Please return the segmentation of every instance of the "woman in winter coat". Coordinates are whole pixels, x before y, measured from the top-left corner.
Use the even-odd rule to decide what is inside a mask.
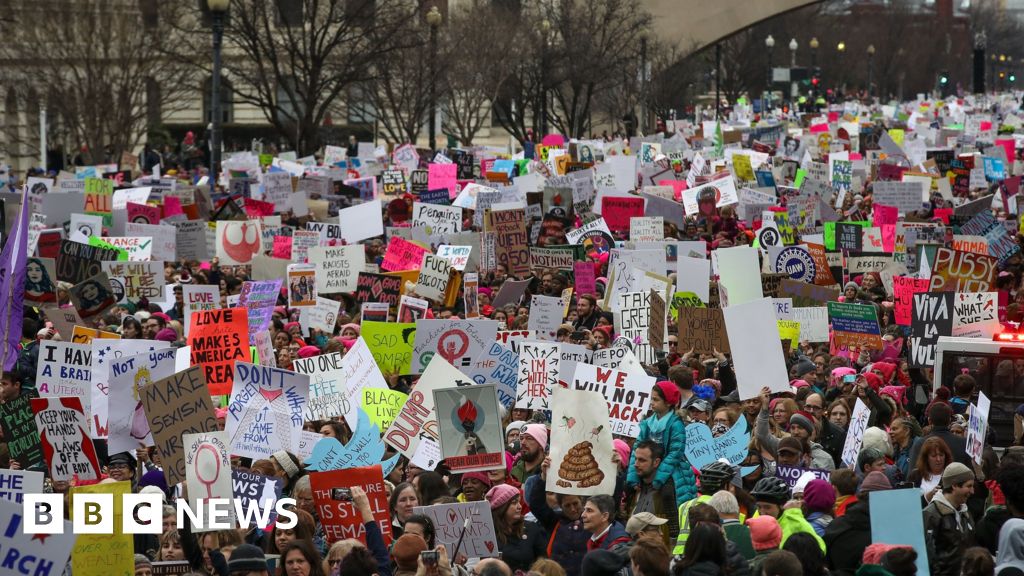
[[[674,480],[677,507],[697,496],[696,477],[690,464],[685,455],[686,437],[685,425],[675,411],[680,399],[679,388],[672,381],[660,381],[653,387],[651,395],[651,414],[641,421],[636,443],[649,439],[659,442],[664,449],[665,455],[656,473],[653,484],[656,489],[660,489],[670,478]],[[640,480],[636,472],[635,457],[631,453],[626,484],[630,487],[638,486]]]
[[[525,522],[522,512],[521,497],[519,490],[506,484],[500,484],[490,489],[485,497],[490,505],[499,550],[503,561],[514,571],[518,570],[527,571],[537,558],[546,557],[545,547],[547,539],[543,528],[532,522]]]
[[[725,574],[725,567],[728,563],[725,538],[719,526],[711,523],[701,523],[693,527],[687,540],[684,554],[674,567],[672,573],[677,576],[720,576]]]

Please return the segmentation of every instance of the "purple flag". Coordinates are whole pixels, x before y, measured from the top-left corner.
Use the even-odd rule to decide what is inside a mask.
[[[26,186],[23,190],[21,206],[17,220],[13,224],[10,235],[0,254],[0,337],[0,363],[5,371],[10,371],[16,363],[18,355],[22,329],[28,240],[28,191]]]

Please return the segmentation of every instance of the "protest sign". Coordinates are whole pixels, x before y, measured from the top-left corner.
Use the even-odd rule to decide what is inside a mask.
[[[425,226],[427,235],[446,235],[461,232],[462,228],[462,208],[451,206],[447,206],[414,202],[412,210],[412,217],[413,226]]]
[[[953,300],[953,325],[951,335],[955,337],[965,337],[991,339],[1001,328],[998,317],[997,293],[993,292],[974,293],[957,292]]]
[[[411,373],[411,367],[413,359],[413,348],[417,331],[415,323],[364,322],[361,326],[361,335],[365,340],[370,351],[376,363],[382,372],[389,375],[406,374]]]
[[[693,467],[701,467],[723,458],[733,465],[739,465],[746,459],[750,436],[743,422],[737,422],[723,435],[714,438],[706,425],[699,423],[692,423],[686,427],[686,440],[685,455]],[[748,471],[744,469],[740,472],[745,475]]]
[[[529,252],[530,256],[530,268],[536,271],[552,269],[554,270],[573,271],[574,267],[574,255],[572,249],[560,248],[531,247]]]
[[[580,295],[596,295],[596,277],[594,267],[588,262],[574,262],[573,267],[576,292]]]
[[[361,389],[360,407],[374,425],[385,431],[393,422],[409,396],[399,391],[389,389],[385,388],[365,388]]]
[[[648,298],[650,305],[648,335],[648,339],[651,346],[655,351],[664,351],[665,347],[666,323],[666,306],[665,297],[652,289],[648,294]]]
[[[653,364],[657,362],[657,356],[655,350],[648,342],[648,334],[650,326],[650,316],[651,312],[650,295],[654,290],[642,292],[631,292],[618,294],[619,310],[616,316],[618,331],[621,335],[633,343],[633,351],[641,362],[647,364]]]
[[[357,539],[366,544],[365,529],[361,515],[352,502],[350,489],[347,493],[343,487],[359,486],[366,492],[375,521],[378,523],[386,545],[390,545],[392,538],[390,513],[381,465],[314,473],[310,475],[310,483],[313,497],[317,507],[317,516],[320,520],[324,535],[329,544],[351,538]]]
[[[143,299],[151,301],[158,301],[163,293],[166,282],[163,262],[116,262],[108,261],[102,263],[103,272],[107,275],[116,301],[121,302],[128,301],[137,302]]]
[[[384,235],[384,229],[382,215],[382,205],[380,200],[371,200],[339,210],[338,217],[342,240],[348,244],[353,245],[367,239]],[[371,183],[375,185],[375,180],[370,179]]]
[[[356,301],[360,303],[371,302],[385,302],[393,309],[397,310],[400,294],[402,281],[400,277],[366,272],[358,272],[355,293]]]
[[[89,485],[79,485],[69,488],[72,499],[79,495],[112,495],[113,510],[104,510],[104,518],[112,521],[109,533],[83,533],[78,535],[71,553],[71,571],[77,576],[134,576],[134,536],[123,531],[124,497],[132,493],[131,482],[123,481],[110,483]],[[73,505],[70,515],[75,524],[87,522],[88,518],[75,518],[77,511]],[[85,514],[88,508],[81,508]]]
[[[117,260],[119,256],[117,250],[88,245],[68,240],[61,240],[60,245],[60,250],[56,258],[56,280],[77,284],[101,272],[102,268],[100,262]]]
[[[550,409],[550,400],[552,389],[558,387],[560,375],[560,359],[559,344],[542,342],[522,342],[519,347],[519,367],[515,408],[540,409]]]
[[[190,334],[192,319],[192,313],[201,310],[212,310],[220,307],[220,293],[219,286],[213,285],[204,285],[184,284],[182,287],[182,296],[185,330],[186,337]]]
[[[550,450],[551,465],[547,477],[546,490],[557,493],[584,495],[610,492],[613,488],[616,476],[616,467],[612,459],[612,434],[609,428],[608,404],[604,397],[597,392],[556,387],[551,403],[552,415]]]
[[[90,345],[44,340],[40,344],[36,376],[36,387],[41,397],[76,397],[81,399],[84,410],[88,411],[91,401],[91,372],[92,358]]]
[[[316,296],[316,305],[301,308],[299,321],[305,334],[309,334],[309,331],[313,329],[321,331],[329,335],[333,333],[337,323],[337,319],[341,302],[320,296]]]
[[[192,365],[203,367],[204,380],[209,387],[209,393],[213,395],[224,395],[230,392],[234,375],[234,364],[236,360],[247,362],[251,361],[251,352],[249,346],[248,316],[246,308],[231,308],[227,309],[203,310],[194,312],[192,318],[192,332],[188,338]]]
[[[315,440],[311,452],[304,460],[307,471],[318,471],[339,470],[362,466],[370,466],[380,463],[385,474],[390,474],[400,459],[398,453],[386,461],[384,458],[386,446],[381,437],[380,429],[372,422],[363,410],[357,409],[358,417],[354,432],[348,443],[344,445],[334,437],[321,437]]]
[[[246,528],[255,526],[261,529],[268,525],[273,525],[276,516],[275,503],[281,498],[284,482],[281,478],[266,476],[247,470],[235,468],[231,468],[231,475],[232,497],[239,501],[243,510],[248,510],[254,506],[263,511],[267,511],[265,524],[261,526],[262,521],[257,521],[256,515],[245,514],[239,521],[241,527]]]
[[[19,464],[22,469],[41,468],[44,463],[44,458],[40,441],[40,432],[36,425],[30,396],[24,393],[12,400],[0,404],[0,417],[4,438],[7,442],[10,460]]]
[[[429,253],[424,253],[422,262],[419,267],[420,271],[415,289],[416,294],[430,300],[439,301],[443,300],[445,292],[448,287],[449,278],[451,273],[451,265],[448,260]]]
[[[556,340],[557,331],[562,322],[565,303],[561,298],[541,295],[534,295],[531,301],[530,312],[527,329],[534,331],[538,340],[552,341]]]
[[[929,576],[929,550],[925,541],[925,532],[921,510],[921,489],[913,487],[900,489],[879,491],[871,496],[869,502],[871,529],[871,542],[912,547],[916,552],[916,573],[920,576]],[[938,552],[932,549],[932,553]]]
[[[57,300],[57,287],[54,258],[27,258],[26,263],[26,269],[24,289],[25,302],[38,307],[56,304]]]
[[[91,341],[91,356],[93,360],[90,375],[91,400],[90,405],[90,420],[93,438],[108,438],[109,398],[111,373],[110,366],[114,360],[124,356],[131,356],[169,347],[170,343],[163,341],[151,340],[98,338]],[[137,448],[139,444],[135,444],[132,449]]]
[[[231,443],[231,454],[254,458],[264,458],[273,453],[266,440],[270,436],[278,436],[283,446],[293,452],[298,443],[300,430],[304,421],[303,414],[309,401],[309,377],[288,370],[256,365],[240,361],[235,363],[235,374],[225,424],[225,428]],[[283,430],[279,428],[280,419],[265,417],[273,412],[287,415],[289,421]]]
[[[862,446],[864,433],[868,426],[868,420],[870,416],[870,408],[865,404],[861,398],[857,398],[856,404],[852,414],[848,428],[841,459],[844,466],[851,467],[856,464],[858,455]]]
[[[875,204],[879,204],[896,207],[900,214],[907,214],[921,209],[925,199],[924,188],[920,181],[876,181],[873,185],[873,200]]]
[[[33,398],[31,402],[35,423],[39,433],[42,450],[49,476],[57,481],[69,481],[75,478],[81,481],[98,480],[100,472],[96,451],[89,433],[89,425],[79,397],[62,397],[60,398]]]
[[[613,232],[629,233],[630,229],[630,222],[632,217],[644,217],[645,198],[633,196],[616,196],[606,195],[601,198],[601,213],[609,229]]]
[[[360,307],[360,318],[362,322],[370,321],[383,322],[387,322],[389,317],[390,307],[387,302],[365,302]]]
[[[655,378],[646,375],[599,367],[591,364],[578,363],[573,377],[572,388],[579,390],[586,390],[600,393],[608,402],[609,421],[611,425],[611,432],[616,435],[636,438],[639,432],[639,423],[647,412],[650,402],[650,392],[655,382]]]
[[[425,369],[435,355],[439,355],[459,370],[470,366],[472,361],[495,340],[499,322],[491,320],[467,320],[453,319],[451,320],[417,320],[413,351],[412,373],[417,373]]]
[[[254,335],[268,330],[272,321],[273,311],[280,293],[282,279],[263,281],[243,281],[238,304],[247,311],[248,333],[248,342],[252,343]]]
[[[504,432],[499,411],[495,384],[483,384],[453,388],[437,388],[433,390],[435,408],[437,415],[442,457],[448,469],[455,473],[490,470],[504,467]]]
[[[24,529],[23,505],[0,498],[0,526],[5,527],[0,534],[0,547],[6,557],[11,559],[11,573],[25,575],[56,576],[63,571],[69,560],[77,538],[82,537],[74,533],[72,522],[59,518],[53,528],[54,533],[48,535],[32,534]],[[24,570],[13,568],[15,561],[24,566]],[[133,576],[134,563],[124,576]]]
[[[441,453],[437,411],[435,409],[433,391],[442,388],[472,384],[471,380],[439,355],[434,355],[430,361],[395,421],[387,430],[383,437],[386,442],[411,460],[416,460],[416,455],[426,459],[427,469],[433,470],[441,459]]]
[[[317,267],[313,264],[290,264],[287,268],[287,290],[289,307],[306,307],[315,305],[317,296]]]
[[[358,277],[364,271],[365,249],[364,245],[355,245],[328,247],[313,247],[309,249],[308,254],[309,263],[315,266],[316,291],[320,294],[346,293],[355,291],[358,286]]]
[[[712,209],[739,203],[734,180],[730,177],[726,177],[684,190],[682,196],[684,208],[687,216],[692,216],[700,213],[700,208],[702,204]]]
[[[685,307],[679,309],[678,329],[679,329],[677,350],[682,354],[688,352],[692,349],[702,354],[712,354],[716,351],[726,354],[731,352],[722,309],[712,308],[699,308]]]
[[[781,348],[770,344],[779,340],[776,318],[772,301],[768,297],[738,305],[733,305],[722,310],[738,383],[740,399],[743,400],[759,396],[761,387],[767,386],[774,392],[789,391],[789,380]]]
[[[510,348],[496,342],[491,342],[490,347],[473,360],[472,365],[464,372],[477,384],[493,383],[497,385],[496,390],[499,402],[508,410],[514,406],[519,364],[518,354]]]
[[[521,276],[528,273],[530,267],[528,241],[525,211],[520,208],[510,210],[493,210],[487,213],[485,219],[485,234],[493,240],[493,251],[495,264],[504,266],[510,275]]]
[[[103,314],[115,305],[118,301],[107,273],[102,271],[97,274],[86,279],[70,288],[69,291],[73,305],[81,318],[87,320]]]
[[[151,252],[154,259],[160,261],[176,261],[176,247],[177,229],[170,225],[156,225],[128,222],[125,226],[125,235],[131,237],[147,237],[152,238]],[[260,236],[257,231],[257,239]]]
[[[934,366],[935,347],[940,336],[952,334],[954,318],[952,310],[955,294],[950,292],[925,292],[914,295],[912,314],[910,345],[910,366],[915,367],[929,367]]]
[[[493,518],[489,505],[483,501],[414,507],[413,513],[424,515],[431,519],[436,532],[435,539],[437,543],[446,547],[449,558],[455,557],[455,550],[469,558],[478,558],[497,557],[499,553],[494,529]]]
[[[995,279],[997,271],[997,259],[988,256],[966,252],[961,252],[939,247],[932,265],[929,288],[930,291],[976,292],[988,292],[995,284]]]
[[[176,350],[170,349],[135,352],[118,351],[122,357],[112,357],[104,369],[106,382],[109,390],[108,452],[113,454],[137,449],[141,443],[147,446],[154,444],[139,392],[140,388],[154,381],[168,378],[175,373]]]
[[[448,261],[455,270],[464,271],[469,263],[472,254],[473,246],[461,246],[443,245],[438,247],[437,256]]]
[[[43,494],[44,472],[8,469],[0,469],[0,500],[22,503],[24,494]]]
[[[479,289],[479,274],[474,272],[472,273],[466,273],[463,277],[463,305],[466,319],[480,318]]]
[[[173,485],[186,480],[185,471],[183,435],[187,433],[213,432],[219,429],[203,373],[199,366],[193,365],[184,371],[139,387],[139,392],[152,435],[161,458],[168,485]]]
[[[234,493],[232,484],[231,465],[226,432],[221,431],[198,433],[187,433],[183,435],[185,473],[190,503],[195,508],[211,498],[231,499]],[[234,524],[236,520],[234,507],[229,507],[224,521]],[[194,532],[209,532],[217,530],[208,524],[205,528],[193,527]]]
[[[218,220],[216,224],[216,254],[221,264],[234,265],[247,264],[251,262],[254,255],[262,252],[260,221],[232,221]]]
[[[429,250],[419,245],[398,237],[393,237],[389,242],[382,262],[380,266],[382,270],[391,271],[396,271],[417,269],[423,261],[423,255],[429,252]]]
[[[968,425],[966,439],[966,452],[977,464],[981,464],[983,455],[991,403],[989,399],[984,393],[979,391],[978,403],[968,405]]]
[[[828,311],[827,307],[802,307],[800,308],[793,308],[793,319],[799,323],[800,334],[799,339],[802,342],[807,342],[816,343],[829,341],[829,324]]]
[[[828,302],[827,306],[832,325],[834,343],[838,346],[875,349],[879,350],[883,347],[876,309],[873,305],[852,303]]]
[[[814,474],[815,478],[826,482],[830,481],[830,471],[826,470],[807,468],[792,466],[777,465],[775,476],[783,480],[793,489],[802,475],[807,472]]]
[[[741,304],[763,298],[760,282],[751,282],[751,277],[758,277],[760,269],[758,250],[751,247],[735,247],[715,251],[719,274],[719,287],[723,295],[723,305],[728,306]]]
[[[920,293],[928,291],[929,280],[925,279],[906,276],[893,276],[894,314],[896,324],[903,326],[910,326],[911,322],[911,312],[913,303],[914,295]]]

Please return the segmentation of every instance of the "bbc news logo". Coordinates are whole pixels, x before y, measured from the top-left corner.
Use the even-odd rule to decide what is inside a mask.
[[[275,526],[286,529],[294,528],[299,521],[294,509],[296,502],[294,498],[282,498],[271,504],[250,500],[218,498],[202,499],[193,504],[180,498],[175,501],[177,528],[183,528],[186,518],[194,531],[224,530],[255,525],[261,530],[267,528],[276,512]],[[114,534],[116,510],[113,494],[96,494],[78,493],[71,495],[72,529],[75,534]],[[121,498],[121,520],[118,529],[124,534],[162,534],[163,500],[161,494],[123,494]],[[60,534],[64,532],[64,496],[60,494],[23,494],[24,532],[30,534]]]

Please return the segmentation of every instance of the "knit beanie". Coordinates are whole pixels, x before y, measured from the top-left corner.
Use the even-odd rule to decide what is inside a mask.
[[[814,472],[810,471],[805,471],[800,476],[792,489],[792,494],[795,495],[803,494],[810,481],[817,478]]]
[[[877,471],[873,471],[865,476],[860,486],[859,491],[861,495],[875,491],[892,489],[891,484],[885,474]]]
[[[868,372],[861,374],[865,379],[870,387],[877,393],[881,388],[883,384],[881,378],[877,375],[871,372]]]
[[[421,536],[413,534],[404,534],[394,542],[391,553],[396,565],[398,569],[402,570],[415,571],[417,568],[417,561],[421,552],[427,550],[427,543]],[[235,556],[233,551],[232,558]]]
[[[805,374],[815,372],[816,366],[812,360],[803,357],[793,366],[794,370],[793,371],[796,377],[799,378]]]
[[[268,569],[266,559],[263,550],[254,545],[246,543],[238,546],[232,551],[228,563],[228,569],[230,573],[256,571],[264,571]]]
[[[803,501],[809,511],[831,512],[834,506],[836,499],[835,491],[832,485],[827,481],[819,479],[815,479],[808,482],[803,492]]]
[[[318,355],[321,351],[315,346],[305,346],[300,348],[297,353],[298,357],[303,359],[312,357]]]
[[[513,430],[521,431],[522,428],[527,424],[525,421],[521,421],[517,420],[518,421],[512,421],[505,429],[505,437],[507,438],[510,432]]]
[[[888,457],[892,457],[892,448],[888,434],[882,429],[878,427],[868,427],[863,434],[862,449],[871,448],[878,451],[883,455]]]
[[[815,419],[813,415],[805,411],[796,411],[790,418],[790,426],[800,426],[809,432],[809,434],[813,434],[815,429]]]
[[[157,332],[155,336],[155,340],[167,342],[175,342],[178,338],[178,336],[174,329],[168,328],[164,328]]]
[[[776,549],[780,546],[782,539],[782,530],[775,517],[764,515],[748,519],[746,523],[750,531],[750,535],[753,547],[755,551],[759,551]]]
[[[518,489],[507,484],[500,484],[489,489],[485,497],[490,504],[491,510],[496,510],[513,500],[520,497],[520,493]]]
[[[630,460],[631,448],[626,442],[620,439],[613,439],[613,449],[619,454],[621,462],[621,467],[624,469],[628,468]]]
[[[527,424],[524,431],[521,434],[529,435],[541,446],[542,450],[547,450],[548,432],[546,427],[542,424],[532,423],[534,424]]]
[[[656,383],[656,387],[662,397],[668,405],[674,407],[678,405],[681,395],[678,387],[671,381],[664,380]]]
[[[477,480],[483,484],[490,489],[492,483],[489,477],[486,473],[480,472],[469,472],[462,475],[461,483],[465,483],[466,480],[473,479]]]
[[[959,484],[975,479],[974,473],[968,467],[961,463],[957,462],[953,462],[946,467],[941,476],[941,482],[943,490],[949,489]]]
[[[143,554],[134,554],[134,564],[136,569],[143,566],[151,567],[152,563],[148,557]]]

